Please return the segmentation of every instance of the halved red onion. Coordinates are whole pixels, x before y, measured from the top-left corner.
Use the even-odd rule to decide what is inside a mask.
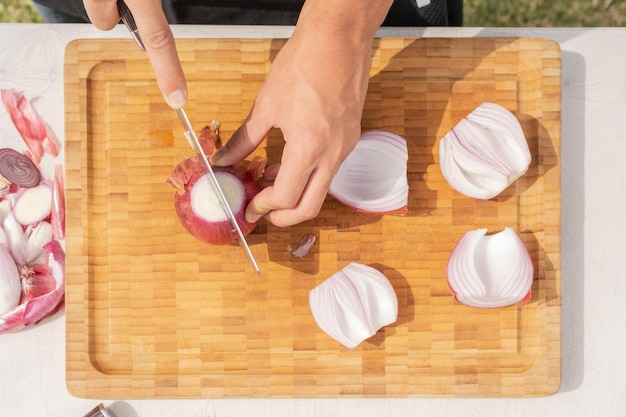
[[[448,284],[454,296],[460,303],[473,307],[491,308],[502,307],[530,300],[534,271],[532,261],[523,242],[514,230],[508,227],[495,234],[487,235],[487,228],[482,228],[467,232],[461,239],[450,256],[447,267],[447,276]]]
[[[403,214],[407,212],[408,196],[407,166],[408,156],[407,144],[405,139],[391,132],[380,130],[370,130],[362,134],[355,148],[342,163],[330,186],[329,194],[342,203],[359,211],[380,214]]]
[[[176,166],[166,181],[176,188],[174,200],[175,209],[181,223],[190,234],[203,242],[218,245],[233,243],[238,239],[238,235],[233,228],[210,181],[209,175],[200,157],[196,156],[185,160]],[[265,165],[265,160],[256,158],[248,163],[242,163],[228,167],[214,167],[215,175],[242,232],[245,237],[256,227],[256,223],[250,223],[245,220],[245,210],[251,199],[262,190],[259,180]],[[214,122],[202,130],[199,139],[204,151],[208,156],[212,154],[216,143],[219,139],[219,122]]]
[[[21,187],[28,188],[38,185],[41,180],[41,174],[36,164],[29,158],[25,155],[10,148],[0,149],[0,174],[11,183]]]
[[[523,131],[519,122],[513,113],[498,104],[486,102],[480,105],[441,139],[439,147],[440,168],[447,182],[457,191],[467,196],[479,199],[491,199],[499,194],[527,171],[531,161],[531,154]]]
[[[371,267],[357,263],[350,263],[309,292],[310,307],[314,318],[320,328],[339,343],[351,349],[376,333],[379,329],[396,321],[398,313],[398,299],[391,283],[381,272]]]

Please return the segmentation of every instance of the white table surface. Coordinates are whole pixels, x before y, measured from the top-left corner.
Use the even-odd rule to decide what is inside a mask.
[[[425,29],[386,29],[379,32],[379,36],[427,36],[431,37],[492,36],[541,37],[558,41],[563,51],[562,109],[562,384],[558,394],[543,398],[515,399],[420,398],[400,399],[236,399],[104,401],[105,405],[119,417],[178,416],[192,417],[360,416],[392,417],[411,416],[604,416],[626,416],[626,301],[626,214],[626,29],[527,29],[431,28]],[[64,317],[62,313],[36,327],[11,334],[0,335],[0,417],[81,417],[98,403],[100,399],[77,399],[69,394],[65,386]],[[63,60],[65,44],[76,38],[129,37],[123,26],[107,33],[98,31],[90,25],[48,25],[0,24],[0,87],[22,91],[59,136],[63,137],[64,126],[63,91]],[[178,26],[173,28],[177,37],[289,37],[290,28],[270,27],[237,27]],[[4,109],[0,108],[0,146],[23,146]],[[48,159],[43,169],[49,169],[55,161]]]

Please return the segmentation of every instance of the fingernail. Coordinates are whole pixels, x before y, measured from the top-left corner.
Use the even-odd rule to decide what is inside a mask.
[[[185,93],[181,90],[175,90],[174,92],[170,93],[166,100],[167,100],[167,104],[171,107],[175,109],[178,109],[184,106],[187,98]]]
[[[260,220],[261,216],[261,215],[254,214],[246,212],[245,216],[245,220],[249,223],[255,223]]]
[[[222,155],[223,154],[222,149],[224,149],[225,148],[221,148],[215,152],[211,157],[210,160],[211,164],[218,166]]]

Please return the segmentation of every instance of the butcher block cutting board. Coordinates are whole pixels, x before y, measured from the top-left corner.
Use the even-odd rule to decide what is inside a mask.
[[[130,40],[78,40],[67,46],[65,71],[67,227],[66,370],[68,388],[75,396],[105,398],[278,397],[540,396],[554,393],[559,388],[561,364],[560,213],[560,121],[561,51],[555,43],[539,39],[410,39],[388,38],[375,40],[369,88],[362,123],[363,130],[386,129],[408,140],[409,213],[404,216],[359,214],[328,197],[316,219],[283,229],[262,221],[247,239],[263,273],[256,275],[239,245],[213,246],[200,243],[181,227],[173,207],[174,190],[165,181],[174,166],[192,153],[174,112],[164,104],[145,54]],[[438,163],[439,138],[485,100],[499,103],[513,112],[523,127],[534,160],[527,173],[499,196],[489,201],[473,200],[454,191],[443,178]],[[222,122],[222,138],[227,140],[247,114],[284,40],[260,39],[201,39],[177,41],[190,92],[187,114],[198,129],[215,119]],[[535,271],[530,303],[497,309],[472,309],[455,302],[447,287],[445,268],[451,251],[465,232],[482,226],[495,233],[508,226],[517,230],[529,250]],[[318,328],[309,309],[308,292],[350,261],[369,265],[386,274],[398,295],[399,320],[351,350],[340,345]],[[284,141],[279,130],[273,131],[254,154],[268,157],[270,163],[279,161]],[[315,246],[303,259],[292,257],[287,248],[309,233],[318,236]]]

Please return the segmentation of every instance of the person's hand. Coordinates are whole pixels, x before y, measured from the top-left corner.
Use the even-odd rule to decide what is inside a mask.
[[[188,94],[184,74],[178,56],[173,36],[163,10],[161,0],[127,0],[125,1],[132,13],[138,28],[138,30],[152,64],[159,87],[168,105],[176,109],[181,107],[186,103]],[[90,19],[96,28],[103,30],[109,30],[116,26],[120,20],[116,0],[83,0],[85,8]]]
[[[327,9],[318,9],[320,19],[303,20],[305,9],[294,33],[278,54],[247,118],[226,144],[212,158],[212,164],[226,166],[238,162],[251,153],[274,127],[280,128],[284,136],[285,144],[280,164],[268,167],[264,178],[274,181],[253,198],[246,211],[246,221],[253,222],[263,216],[273,224],[284,227],[314,218],[319,212],[334,176],[342,162],[355,147],[361,132],[360,124],[367,89],[371,59],[373,32],[351,33],[350,26],[334,25]],[[359,0],[357,7],[366,7]]]

